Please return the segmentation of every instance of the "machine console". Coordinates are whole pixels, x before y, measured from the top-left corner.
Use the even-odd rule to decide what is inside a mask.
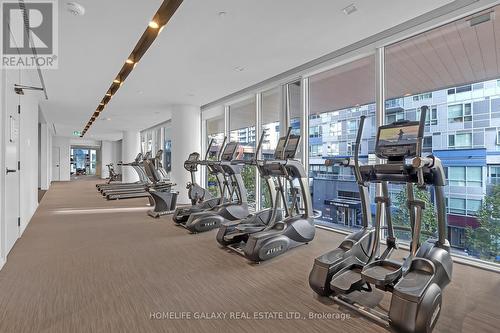
[[[289,138],[287,145],[285,149],[285,159],[292,159],[295,157],[298,147],[300,140],[300,135],[291,135]]]
[[[375,154],[380,158],[391,160],[403,160],[407,158],[415,157],[417,152],[417,144],[420,131],[422,130],[420,122],[416,121],[405,121],[403,122],[397,122],[392,124],[379,127],[376,143]]]
[[[284,148],[285,150],[286,137],[281,137],[278,142],[276,148],[275,147],[274,158],[275,160],[279,160],[282,159]]]
[[[200,157],[199,153],[195,152],[193,153],[191,153],[188,158],[188,162],[195,162],[199,160],[199,155]]]
[[[221,161],[232,161],[235,157],[236,152],[237,154],[237,148],[238,150],[239,144],[236,142],[229,142],[224,148],[221,158]]]

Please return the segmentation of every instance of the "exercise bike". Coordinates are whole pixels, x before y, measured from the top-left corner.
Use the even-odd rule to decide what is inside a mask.
[[[208,158],[214,141],[213,138],[210,142],[203,161],[199,161],[199,153],[191,153],[185,162],[184,167],[191,175],[191,182],[187,184],[188,191],[188,195],[193,205],[189,207],[181,207],[177,208],[173,215],[174,222],[180,224],[186,222],[192,213],[197,213],[214,208],[215,206],[223,204],[226,200],[225,195],[225,178],[222,170],[216,163],[212,163]],[[217,183],[219,188],[220,197],[215,197],[210,194],[210,192],[199,185],[195,181],[195,172],[197,171],[198,165],[205,165],[207,168],[208,174],[213,176],[217,179]],[[226,140],[226,136],[219,150],[217,160],[220,160]]]

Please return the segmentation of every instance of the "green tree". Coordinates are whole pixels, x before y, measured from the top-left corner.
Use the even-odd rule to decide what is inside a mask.
[[[244,185],[247,191],[247,195],[249,203],[250,202],[255,202],[255,196],[256,192],[255,191],[256,171],[256,167],[254,166],[248,166],[248,165],[243,167],[241,173]]]
[[[425,204],[425,208],[422,215],[422,225],[421,230],[426,232],[435,233],[437,232],[437,216],[435,207],[431,199],[430,192],[425,190],[414,187],[414,195],[415,199],[423,201]],[[404,187],[396,194],[394,202],[392,202],[392,206],[396,208],[392,218],[394,226],[399,226],[410,227],[410,222],[409,211],[407,203],[407,198],[406,187]],[[398,238],[404,238],[405,232],[396,230],[395,233]],[[421,243],[427,239],[429,236],[421,233],[420,238]]]
[[[208,177],[208,184],[215,184],[213,185],[209,185],[207,188],[210,194],[211,193],[214,197],[218,197],[220,195],[219,193],[219,189],[217,184],[217,180],[216,176],[209,174]]]
[[[481,206],[477,213],[479,225],[477,228],[467,227],[466,234],[467,247],[478,253],[481,259],[489,260],[493,260],[500,254],[500,185],[495,185],[493,188],[491,193],[485,197]]]

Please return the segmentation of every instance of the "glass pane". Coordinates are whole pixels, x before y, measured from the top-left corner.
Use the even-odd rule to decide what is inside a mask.
[[[216,114],[216,115],[206,120],[206,130],[207,136],[205,139],[205,146],[207,150],[209,143],[212,139],[215,139],[210,149],[208,156],[208,160],[216,160],[222,144],[225,136],[224,131],[225,124],[224,123],[224,108],[221,106],[212,111]],[[209,174],[207,169],[205,168],[206,181],[206,185],[209,192],[216,197],[220,196],[218,183],[216,177],[213,175]]]
[[[467,170],[467,180],[470,181],[477,181],[481,182],[482,180],[482,168],[480,167],[468,167]]]
[[[449,167],[449,176],[450,180],[458,180],[465,181],[465,167]]]
[[[469,199],[467,202],[467,208],[468,212],[466,212],[470,215],[476,215],[481,206],[481,200],[473,200]]]
[[[256,144],[256,135],[255,130],[256,118],[256,104],[255,97],[254,96],[237,103],[230,105],[230,111],[229,115],[230,125],[230,141],[240,143],[240,154],[239,159],[250,159],[254,156]],[[256,168],[253,166],[244,166],[241,172],[245,188],[247,192],[248,204],[255,209],[255,192]]]
[[[289,84],[287,84],[286,109],[289,116],[289,122],[288,126],[292,127],[292,134],[297,135],[301,135],[301,126],[302,128],[301,119],[302,115],[301,100],[301,81],[299,80]],[[296,158],[301,161],[303,152],[300,144],[297,150]]]
[[[319,134],[309,136],[309,170],[310,184],[313,196],[313,208],[322,212],[322,216],[317,222],[336,228],[352,230],[360,227],[361,219],[359,192],[352,172],[350,168],[336,166],[332,167],[325,167],[325,159],[329,157],[352,156],[355,138],[358,130],[360,116],[364,114],[368,117],[365,121],[363,138],[360,156],[365,163],[370,147],[370,142],[374,142],[376,132],[374,119],[375,109],[375,72],[374,55],[349,63],[310,77],[309,100],[309,132]]]
[[[465,133],[463,134],[457,134],[455,137],[455,146],[458,147],[468,147],[472,146],[472,134],[470,133]]]
[[[269,159],[273,158],[275,148],[279,139],[281,127],[280,125],[281,107],[281,90],[279,86],[275,88],[262,93],[262,108],[261,113],[262,121],[261,125],[263,130],[266,132],[262,145],[262,159]],[[271,199],[267,183],[265,179],[261,179],[261,208],[269,208],[271,205]]]
[[[392,109],[398,108],[397,112],[405,112],[405,119],[416,120],[415,110],[424,105],[431,107],[430,125],[425,128],[425,136],[432,136],[432,146],[423,151],[430,153],[441,159],[443,166],[448,168],[448,183],[445,189],[445,194],[448,199],[448,232],[447,237],[454,253],[493,261],[500,256],[500,233],[489,232],[492,221],[498,218],[493,207],[484,214],[476,215],[481,203],[500,195],[499,182],[495,181],[497,172],[490,169],[489,179],[485,182],[482,175],[490,167],[487,162],[496,162],[500,147],[497,143],[497,130],[500,126],[500,96],[498,56],[494,51],[472,52],[472,50],[489,50],[495,42],[491,31],[498,31],[498,22],[491,20],[472,26],[466,17],[386,47],[385,62],[387,99],[395,101],[385,105],[387,114],[393,114]],[[499,18],[500,12],[500,5],[487,10]],[[458,58],[459,54],[468,55]],[[449,46],[443,48],[443,43]]]

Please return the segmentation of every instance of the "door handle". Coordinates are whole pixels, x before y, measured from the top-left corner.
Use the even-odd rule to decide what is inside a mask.
[[[6,168],[6,174],[13,173],[14,173],[18,170],[15,169],[12,169]]]

